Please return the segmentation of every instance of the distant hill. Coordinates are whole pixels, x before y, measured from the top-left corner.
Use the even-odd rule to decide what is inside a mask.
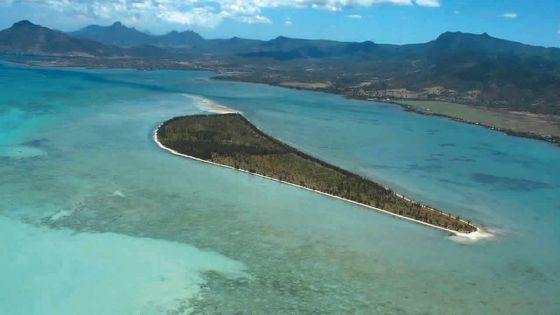
[[[125,26],[120,22],[116,22],[109,26],[90,25],[82,29],[68,34],[75,37],[92,40],[102,43],[126,48],[143,45],[150,45],[168,49],[178,49],[186,53],[199,53],[219,55],[238,55],[248,57],[257,57],[272,58],[280,60],[287,60],[305,58],[325,58],[337,56],[370,53],[376,46],[373,42],[356,43],[319,40],[294,39],[281,36],[269,41],[247,39],[236,37],[228,39],[205,39],[194,31],[186,31],[182,32],[172,31],[163,35],[153,35],[142,32],[134,28]]]
[[[346,56],[360,56],[367,55],[379,57],[432,59],[442,58],[446,56],[462,54],[477,54],[492,57],[500,56],[537,57],[560,60],[560,48],[549,48],[527,45],[521,43],[495,38],[485,34],[476,34],[456,32],[445,32],[435,40],[426,43],[401,45],[379,44],[370,41],[360,42],[343,42],[324,40],[311,40],[287,38],[282,36],[269,41],[259,43],[252,47],[253,52],[243,54],[247,57],[261,57],[282,60],[305,58],[328,58]]]
[[[69,36],[61,32],[55,31],[45,27],[39,26],[25,20],[16,23],[11,27],[0,32],[0,53],[19,55],[25,54],[30,55],[53,55],[76,56],[107,56],[124,55],[120,49],[89,40],[79,39]]]
[[[457,32],[447,32],[442,34],[435,40],[427,44],[432,54],[437,55],[472,52],[473,53],[486,54],[491,56],[502,55],[530,56],[551,57],[559,57],[560,49],[528,45],[512,41],[505,40],[493,37],[486,33],[480,34],[476,34]]]
[[[82,38],[96,41],[101,43],[123,47],[129,47],[147,45],[156,46],[162,48],[191,48],[205,41],[199,34],[192,31],[187,31],[181,32],[173,31],[163,35],[152,35],[139,31],[132,27],[127,27],[120,22],[116,22],[109,26],[90,25],[82,29],[68,34],[78,38]]]
[[[378,44],[371,42],[359,43],[293,39],[282,37],[255,45],[252,52],[240,54],[250,60],[260,60],[257,65],[267,60],[276,65],[273,72],[255,71],[258,75],[248,74],[238,79],[273,84],[285,82],[330,82],[327,91],[359,98],[394,98],[433,99],[539,113],[560,114],[560,49],[534,46],[496,38],[486,34],[475,34],[456,32],[446,32],[431,42],[417,44],[399,45]]]
[[[431,99],[548,114],[560,114],[560,49],[534,46],[496,38],[486,34],[447,32],[430,42],[416,44],[398,45],[380,44],[369,41],[361,42],[343,42],[328,40],[315,40],[280,37],[267,41],[240,38],[220,39],[205,39],[193,31],[171,32],[164,35],[150,35],[117,22],[109,26],[89,26],[79,31],[66,34],[33,24],[28,21],[22,21],[0,32],[0,54],[18,54],[60,56],[121,57],[129,64],[132,57],[145,59],[138,63],[141,67],[151,69],[157,66],[153,59],[166,60],[170,69],[174,62],[180,65],[189,64],[205,69],[244,70],[234,79],[281,85],[286,82],[295,82],[301,86],[325,86],[321,90],[358,98]]]
[[[155,36],[155,44],[162,47],[188,48],[193,47],[200,45],[205,42],[205,39],[203,38],[197,33],[193,31],[188,30],[182,32],[172,31],[164,35]]]
[[[65,33],[34,24],[26,20],[12,24],[10,28],[0,31],[0,54],[23,55],[59,56],[102,57],[167,57],[173,54],[169,51],[151,45],[145,44],[124,48],[102,43],[88,39],[74,37]]]
[[[279,60],[287,60],[307,58],[327,58],[351,55],[369,53],[375,49],[376,44],[369,42],[360,43],[350,42],[342,42],[327,40],[319,40],[297,39],[280,36],[272,40],[259,43],[252,48],[253,52],[242,54],[246,57],[258,57],[271,58]]]
[[[128,47],[150,44],[151,36],[139,31],[134,28],[125,27],[121,22],[115,22],[114,24],[107,26],[91,25],[77,31],[68,33],[70,35],[74,37],[92,40],[109,45]]]
[[[278,60],[313,59],[324,59],[346,57],[376,57],[374,58],[437,60],[459,56],[483,56],[489,58],[542,58],[547,62],[560,62],[560,49],[534,46],[496,38],[485,34],[475,34],[456,32],[446,32],[434,40],[426,43],[401,45],[378,44],[370,41],[360,42],[343,42],[328,40],[315,40],[291,38],[281,36],[268,41],[238,38],[224,39],[205,39],[195,32],[191,31],[178,32],[173,31],[163,35],[151,35],[117,22],[109,26],[90,25],[78,31],[67,33],[58,32],[26,21],[16,22],[11,28],[0,31],[0,46],[4,52],[27,52],[37,54],[85,55],[98,56],[135,54],[129,51],[150,51],[150,55],[167,54],[171,51],[193,54],[236,55],[248,58],[266,58]],[[144,47],[128,51],[121,48]]]

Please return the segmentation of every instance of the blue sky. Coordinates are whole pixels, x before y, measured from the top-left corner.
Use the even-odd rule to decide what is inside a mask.
[[[4,28],[21,19],[28,19],[36,23],[67,31],[76,29],[89,24],[109,24],[117,20],[131,26],[154,33],[161,33],[174,29],[181,30],[192,29],[209,38],[240,36],[250,38],[269,39],[280,35],[302,38],[317,38],[358,41],[371,40],[381,43],[412,43],[429,41],[444,31],[458,31],[478,33],[486,32],[497,37],[539,45],[560,47],[560,0],[348,0],[148,0],[0,0],[0,27]]]

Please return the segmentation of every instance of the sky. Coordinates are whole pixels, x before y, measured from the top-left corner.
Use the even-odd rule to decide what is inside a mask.
[[[38,24],[65,31],[72,31],[90,24],[109,25],[118,20],[129,26],[155,34],[176,30],[193,30],[208,38],[227,38],[235,36],[248,38],[269,39],[282,35],[290,37],[350,41],[362,41],[369,40],[379,43],[403,44],[425,42],[433,39],[445,31],[458,31],[476,33],[486,32],[493,36],[535,45],[560,47],[560,0],[254,0],[11,0],[0,0],[0,28],[5,28],[17,21],[26,19]]]

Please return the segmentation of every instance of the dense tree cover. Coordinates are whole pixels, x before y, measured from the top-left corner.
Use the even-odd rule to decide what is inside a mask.
[[[365,178],[347,171],[305,154],[263,133],[239,114],[199,115],[174,118],[164,123],[158,130],[157,138],[165,146],[183,154],[267,176],[372,206],[428,223],[462,232],[471,232],[475,230],[474,226],[453,216],[400,197],[390,190]]]

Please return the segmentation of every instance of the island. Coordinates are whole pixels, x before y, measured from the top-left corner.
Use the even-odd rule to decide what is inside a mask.
[[[477,227],[470,222],[459,217],[413,201],[398,194],[387,188],[364,177],[353,173],[306,154],[264,133],[239,113],[195,115],[172,118],[159,126],[155,131],[154,138],[158,145],[174,154],[204,162],[245,172],[340,199],[401,218],[443,230],[458,235],[466,235],[478,231]]]

